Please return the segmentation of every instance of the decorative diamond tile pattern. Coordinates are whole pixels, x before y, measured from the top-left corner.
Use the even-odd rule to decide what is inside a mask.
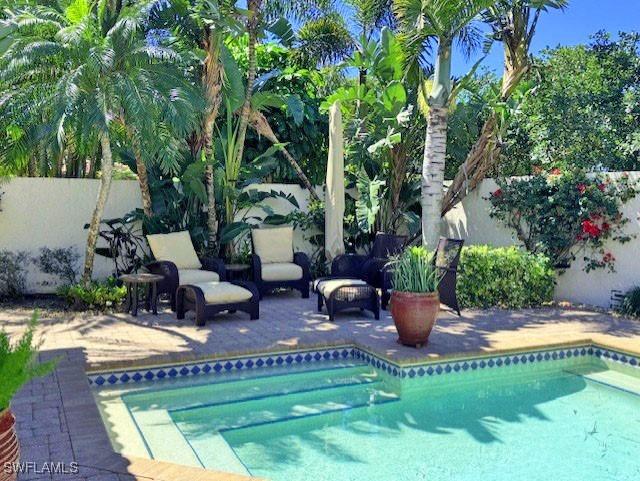
[[[257,369],[274,366],[289,366],[321,362],[332,359],[353,359],[362,361],[395,377],[410,378],[429,376],[454,375],[475,370],[494,369],[512,365],[547,362],[560,359],[593,356],[640,369],[640,358],[612,350],[590,345],[586,346],[546,350],[498,356],[490,356],[446,362],[432,362],[404,367],[356,347],[344,346],[279,354],[240,357],[196,363],[164,366],[150,369],[137,369],[88,374],[88,383],[95,387],[160,380],[167,378],[176,378],[232,371]]]

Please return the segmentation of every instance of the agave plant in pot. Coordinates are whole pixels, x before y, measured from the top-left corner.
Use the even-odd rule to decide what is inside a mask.
[[[54,362],[39,363],[37,359],[38,348],[33,342],[34,333],[37,323],[37,314],[33,314],[25,332],[15,343],[11,342],[7,333],[0,331],[0,481],[14,481],[18,475],[11,465],[19,461],[19,444],[15,427],[15,417],[11,410],[11,402],[16,393],[28,382],[34,378],[45,375],[53,369]]]
[[[392,282],[393,290],[391,296],[391,312],[399,337],[399,342],[404,345],[419,347],[426,344],[435,323],[440,307],[438,288],[441,278],[439,271],[432,261],[432,256],[423,247],[411,247],[403,252],[392,264],[393,273]]]

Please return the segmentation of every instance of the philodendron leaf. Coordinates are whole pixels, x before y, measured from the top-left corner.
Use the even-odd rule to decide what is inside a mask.
[[[297,126],[301,125],[304,119],[304,103],[298,95],[289,95],[286,99],[286,106],[287,114],[291,116]]]
[[[385,185],[385,181],[379,180],[376,176],[374,179],[370,179],[365,170],[361,169],[358,173],[356,179],[356,185],[359,195],[356,201],[356,219],[361,230],[367,232],[372,232],[374,227],[376,216],[380,210],[381,198],[380,190]]]

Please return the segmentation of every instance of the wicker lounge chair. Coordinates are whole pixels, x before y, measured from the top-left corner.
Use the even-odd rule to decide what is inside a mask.
[[[293,243],[293,228],[289,226],[282,227],[265,227],[252,229],[251,235],[253,254],[251,259],[253,280],[258,289],[261,297],[269,291],[278,288],[292,288],[300,291],[303,298],[309,298],[310,270],[310,264],[308,256],[301,252],[294,252]]]
[[[187,311],[195,311],[195,322],[197,326],[204,326],[206,321],[212,319],[215,314],[224,311],[234,312],[241,311],[248,313],[251,320],[259,319],[259,292],[253,283],[245,281],[219,282],[213,281],[179,286],[177,292],[177,319],[184,319]]]
[[[381,289],[382,293],[382,308],[385,310],[389,299],[389,292],[386,288],[384,280],[384,272],[387,268],[390,258],[401,253],[407,240],[406,236],[381,233],[377,233],[374,242],[370,255],[348,254],[340,255],[333,260],[331,267],[331,277],[350,277],[362,279],[372,286]]]
[[[440,238],[434,258],[434,265],[440,269],[442,277],[439,287],[440,302],[445,305],[456,311],[459,316],[461,315],[456,293],[457,279],[457,271],[464,240],[460,239],[446,238]]]
[[[158,295],[166,294],[170,297],[171,309],[176,311],[176,296],[177,288],[181,285],[227,280],[223,261],[216,258],[198,258],[188,232],[183,231],[167,234],[148,235],[147,240],[155,260],[145,266],[151,273],[163,275],[165,279],[158,283]]]

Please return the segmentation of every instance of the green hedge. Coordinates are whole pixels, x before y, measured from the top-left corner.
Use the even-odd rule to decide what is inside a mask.
[[[533,254],[515,247],[494,248],[480,245],[462,248],[457,290],[458,299],[462,307],[491,307],[514,308],[537,306],[552,300],[555,281],[555,273],[547,257]]]

